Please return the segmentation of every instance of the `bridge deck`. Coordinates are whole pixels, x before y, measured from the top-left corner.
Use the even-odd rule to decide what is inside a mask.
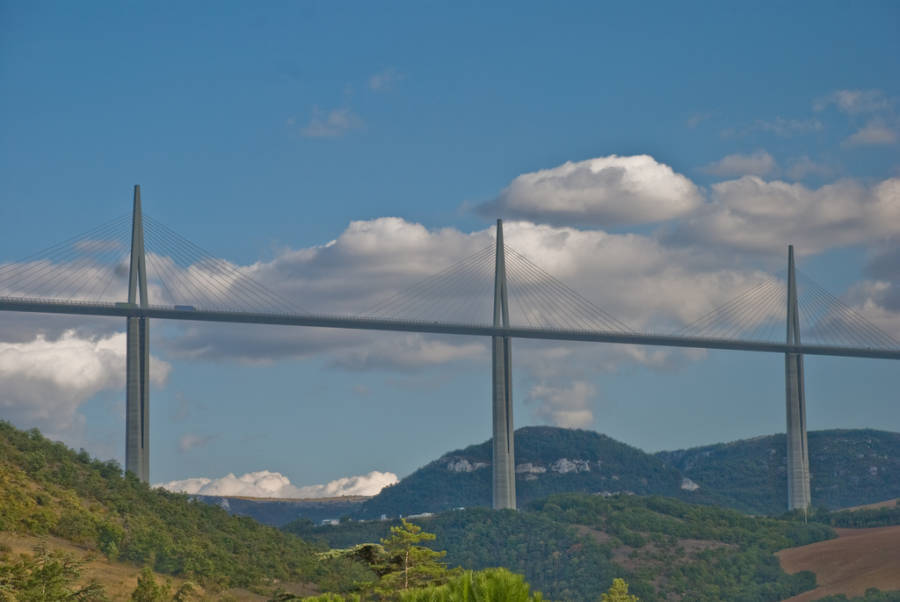
[[[892,349],[780,343],[630,332],[608,332],[520,327],[498,327],[487,325],[396,320],[350,316],[304,315],[219,311],[167,306],[152,306],[143,308],[125,304],[63,301],[17,298],[0,298],[0,311],[123,317],[142,317],[162,319],[227,323],[264,324],[294,326],[478,336],[503,336],[512,338],[612,343],[687,348],[716,349],[829,356],[887,359],[900,359],[900,349]]]

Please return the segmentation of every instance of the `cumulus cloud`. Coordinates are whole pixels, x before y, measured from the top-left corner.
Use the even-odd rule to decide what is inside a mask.
[[[873,120],[850,136],[844,141],[844,145],[849,146],[878,145],[884,145],[897,143],[898,135],[896,130],[880,120]]]
[[[521,209],[540,190],[563,190],[561,210],[551,209],[542,216],[576,215],[579,202],[599,190],[601,195],[580,208],[592,216],[635,210],[645,221],[673,214],[672,221],[651,233],[621,233],[521,220],[505,222],[506,244],[607,312],[637,330],[674,331],[767,279],[766,255],[783,256],[785,244],[794,243],[804,255],[839,246],[888,240],[900,230],[900,177],[873,184],[843,180],[818,188],[748,175],[712,185],[706,198],[691,181],[650,158],[611,156],[519,176],[497,199]],[[247,265],[229,264],[229,286],[247,276],[285,299],[302,299],[302,306],[318,313],[489,323],[492,311],[493,267],[490,254],[480,257],[475,276],[444,278],[444,284],[406,295],[412,286],[494,244],[494,226],[469,232],[451,228],[431,229],[395,216],[352,222],[337,238],[319,246],[280,249],[272,259]],[[413,370],[447,362],[484,362],[489,354],[486,342],[464,337],[249,325],[217,325],[184,322],[167,329],[161,342],[172,357],[261,361],[324,355],[331,366],[343,369]],[[541,382],[543,399],[574,399],[585,390],[553,396],[548,383],[587,382],[584,375],[630,362],[663,369],[695,355],[629,346],[607,346],[593,354],[576,353],[577,345],[531,343],[520,348],[517,342],[516,360],[534,382]],[[549,303],[536,303],[543,285],[510,256],[509,269],[512,323],[519,325],[546,324],[564,328],[590,316],[558,295]],[[885,324],[892,320],[897,279],[873,271],[857,302]],[[73,340],[90,342],[78,359],[113,366],[106,371],[120,380],[124,374],[124,336],[120,332],[121,350],[111,358],[98,343],[115,335],[87,329],[65,335]],[[77,419],[77,410],[39,414],[17,393],[12,385],[1,389],[7,414],[20,416],[30,425],[37,419],[59,421],[59,429]],[[34,392],[35,398],[61,400],[75,407],[113,381],[99,378],[73,397],[47,374],[41,381],[55,390]],[[203,279],[210,265],[178,266],[160,254],[147,261],[185,278]],[[7,346],[57,341],[63,331],[43,332],[41,338],[2,328]],[[550,364],[578,365],[564,381],[541,367]],[[540,415],[549,420],[577,422],[585,409],[576,407],[571,416],[547,411]],[[191,435],[179,444],[184,453],[204,443],[199,435]],[[163,288],[151,292],[151,299],[170,299]],[[617,172],[606,187],[604,171]],[[612,193],[627,189],[626,203]],[[161,377],[159,361],[150,373]],[[187,413],[178,408],[175,420]]]
[[[244,497],[294,499],[322,498],[346,496],[374,496],[385,487],[399,482],[397,475],[389,472],[372,471],[364,475],[343,477],[324,484],[297,487],[291,484],[290,480],[280,473],[262,470],[238,476],[230,473],[224,477],[213,479],[202,477],[184,479],[154,485],[175,492],[204,495]]]
[[[674,218],[695,209],[701,203],[701,196],[697,188],[689,179],[647,155],[631,156],[612,155],[578,162],[568,162],[557,167],[519,175],[493,200],[478,207],[478,213],[492,217],[499,216],[555,224],[601,226],[655,222]]]
[[[537,404],[536,414],[543,419],[557,426],[569,428],[589,428],[593,423],[594,417],[592,407],[593,401],[596,395],[596,389],[591,383],[584,381],[573,381],[569,387],[554,386],[543,383],[533,386],[530,391],[526,403]]]
[[[869,255],[864,271],[866,279],[855,284],[849,291],[848,300],[854,310],[894,339],[900,342],[900,234],[874,246]]]
[[[703,172],[718,176],[765,175],[773,171],[776,167],[776,163],[773,157],[767,152],[762,149],[751,154],[730,154],[701,168]]]
[[[468,233],[449,228],[433,230],[395,217],[353,223],[333,241],[318,247],[282,250],[273,260],[239,268],[281,296],[300,298],[314,312],[349,315],[374,314],[381,317],[412,318],[426,321],[490,323],[493,303],[493,259],[485,254],[480,270],[405,294],[412,286],[481,249],[493,248],[494,227]],[[737,292],[758,284],[766,275],[755,270],[730,266],[717,252],[689,247],[673,247],[650,235],[618,234],[520,221],[505,223],[506,243],[608,313],[633,328],[673,328],[690,322],[731,298]],[[333,366],[351,370],[374,369],[406,370],[453,361],[483,361],[489,353],[485,342],[464,337],[322,329],[196,324],[181,324],[178,335],[165,341],[167,351],[180,356],[255,361],[326,354]],[[509,257],[511,323],[524,326],[540,324],[564,328],[593,319],[584,306],[550,294],[531,268]],[[625,361],[656,365],[666,362],[665,357],[619,346],[607,357],[596,356],[598,362]]]
[[[125,374],[125,333],[94,337],[80,335],[70,329],[56,339],[50,339],[42,334],[27,342],[0,342],[0,407],[5,418],[20,424],[41,428],[50,436],[62,436],[84,422],[77,410],[84,402],[101,391],[124,388]],[[151,380],[155,385],[165,384],[170,368],[170,364],[151,356]]]
[[[894,178],[869,186],[853,180],[843,180],[814,189],[798,183],[767,181],[755,176],[747,176],[712,185],[712,201],[674,228],[674,239],[694,245],[709,244],[722,248],[760,253],[781,253],[787,244],[795,243],[800,253],[815,254],[826,249],[862,243],[870,243],[900,232],[900,178]]]
[[[342,136],[352,130],[362,127],[363,123],[362,119],[348,108],[337,108],[325,111],[315,107],[311,118],[307,125],[300,131],[303,136],[315,138],[334,138]]]

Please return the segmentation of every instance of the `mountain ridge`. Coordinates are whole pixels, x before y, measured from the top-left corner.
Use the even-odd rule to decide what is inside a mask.
[[[721,505],[756,514],[783,514],[786,499],[785,434],[764,435],[728,442],[650,454],[595,431],[539,426],[519,428],[516,432],[516,482],[519,505],[556,493],[575,491],[610,494],[619,492],[646,495],[664,495],[695,503]],[[900,495],[900,433],[870,429],[832,429],[808,432],[813,504],[834,509],[877,502]],[[356,516],[365,518],[440,511],[458,507],[490,505],[491,479],[491,440],[445,453],[364,502]]]

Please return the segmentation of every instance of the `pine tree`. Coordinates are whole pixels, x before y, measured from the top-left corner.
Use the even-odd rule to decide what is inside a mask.
[[[447,552],[438,552],[418,544],[425,541],[432,541],[437,537],[433,534],[423,531],[420,526],[401,519],[402,525],[391,527],[391,535],[380,542],[398,567],[382,576],[379,589],[396,590],[442,583],[448,576],[448,571],[444,563],[438,562]]]
[[[628,593],[628,585],[626,581],[620,578],[615,578],[612,585],[607,593],[603,593],[601,598],[602,602],[639,602],[639,599],[635,596]]]

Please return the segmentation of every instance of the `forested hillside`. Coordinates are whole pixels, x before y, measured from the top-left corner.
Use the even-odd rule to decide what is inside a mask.
[[[808,432],[812,505],[833,509],[872,503],[900,496],[900,433],[861,429],[812,431]],[[660,452],[655,456],[701,486],[718,494],[727,505],[749,512],[765,514],[783,513],[786,496],[786,453],[785,436],[780,434],[669,452]]]
[[[689,491],[680,472],[652,455],[592,431],[545,427],[524,427],[515,432],[516,485],[519,504],[560,492],[623,492],[682,496],[691,501],[711,501],[704,491]],[[416,471],[363,504],[358,516],[366,518],[439,511],[455,508],[491,505],[491,440],[448,453]]]
[[[446,561],[472,570],[501,565],[524,574],[531,584],[553,600],[586,600],[609,587],[614,577],[625,577],[634,592],[644,600],[680,599],[701,600],[778,600],[815,587],[813,574],[786,575],[781,569],[774,552],[783,548],[833,537],[833,531],[826,525],[748,516],[733,510],[689,504],[668,498],[618,495],[608,497],[582,494],[562,494],[538,501],[517,512],[476,509],[450,511],[431,517],[415,520],[437,536],[436,546],[447,551]],[[309,521],[295,521],[283,529],[339,548],[380,540],[397,521],[348,522],[337,526],[316,527]]]
[[[273,580],[316,581],[325,578],[329,569],[316,561],[315,549],[297,537],[260,524],[249,518],[234,517],[217,507],[191,501],[185,496],[150,488],[129,475],[125,477],[117,463],[94,460],[85,452],[77,453],[60,444],[49,441],[36,430],[23,432],[0,420],[0,531],[37,535],[54,535],[70,541],[96,547],[106,557],[152,568],[161,573],[187,577],[203,583],[221,586],[246,586]]]

